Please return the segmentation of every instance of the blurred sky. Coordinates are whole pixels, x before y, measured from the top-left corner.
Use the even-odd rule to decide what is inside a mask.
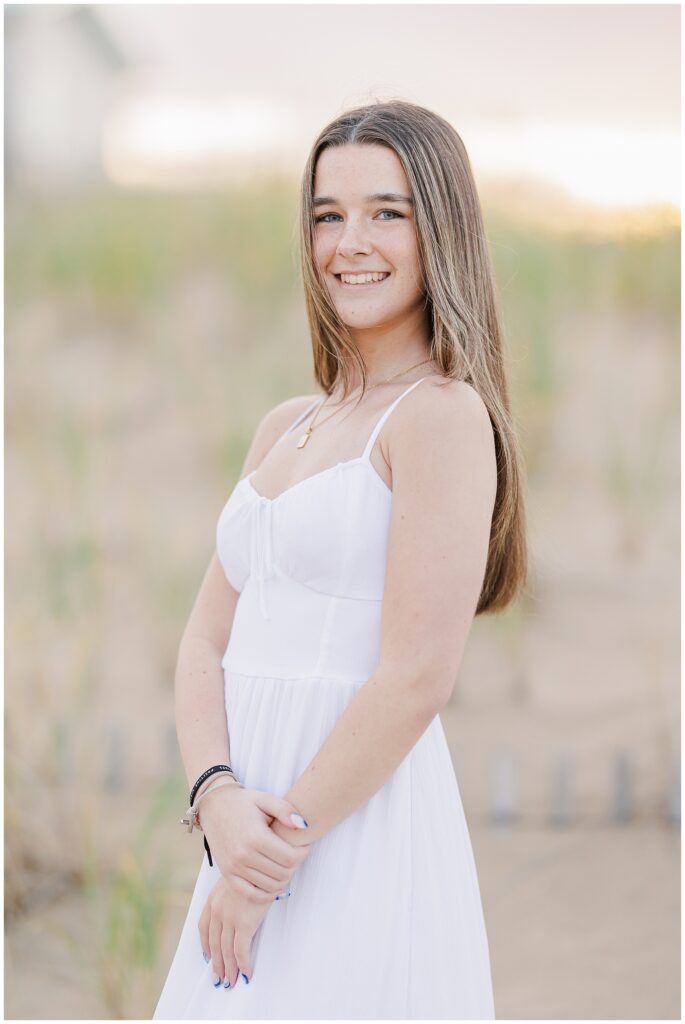
[[[203,187],[274,171],[298,177],[314,139],[324,125],[349,107],[398,97],[429,107],[450,121],[464,140],[480,187],[504,188],[509,203],[526,191],[544,211],[578,203],[630,208],[649,203],[680,205],[680,5],[273,4],[5,4],[6,158],[14,183],[45,189],[52,181],[83,181],[94,168],[119,187]]]
[[[99,14],[139,57],[158,61],[178,73],[266,97],[286,94],[293,101],[322,112],[338,107],[351,92],[381,85],[434,94],[453,108],[483,116],[589,120],[598,123],[614,122],[678,128],[679,121],[680,5],[406,5],[394,4],[98,5]]]
[[[326,121],[352,104],[395,95],[433,108],[455,124],[481,174],[536,176],[568,189],[575,196],[608,204],[680,201],[680,5],[406,5],[394,4],[98,5],[97,12],[124,47],[148,68],[137,93],[120,106],[109,133],[112,174],[126,174],[145,152],[148,162],[192,159],[193,153],[259,150],[298,170],[314,137]]]

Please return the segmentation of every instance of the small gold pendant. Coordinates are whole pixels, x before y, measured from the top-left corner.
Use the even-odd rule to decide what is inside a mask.
[[[306,444],[312,432],[312,428],[308,428],[304,434],[300,438],[296,446],[298,449],[303,448]]]

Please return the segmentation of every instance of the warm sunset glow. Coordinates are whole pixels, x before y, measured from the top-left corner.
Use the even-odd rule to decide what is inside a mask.
[[[107,172],[117,184],[147,183],[151,185],[185,177],[200,182],[222,174],[229,177],[231,164],[255,167],[277,162],[296,175],[305,156],[303,139],[298,143],[297,116],[277,102],[248,98],[210,99],[160,93],[152,96],[134,96],[119,104],[108,120],[103,131],[103,161]],[[476,174],[494,178],[530,177],[565,190],[576,199],[613,208],[662,202],[680,207],[680,162],[678,133],[662,129],[630,129],[615,125],[531,121],[520,123],[476,123],[461,128]]]
[[[680,207],[680,144],[677,132],[656,128],[626,128],[618,124],[602,124],[530,121],[513,124],[486,125],[476,124],[464,135],[475,169],[494,177],[529,176],[563,188],[577,199],[617,207],[650,203],[669,203]]]
[[[118,104],[106,122],[103,131],[103,164],[108,175],[118,184],[162,184],[171,178],[197,180],[213,176],[221,168],[227,174],[232,165],[257,164],[270,161],[281,151],[287,149],[291,141],[288,125],[292,117],[291,111],[277,101],[237,97],[209,99],[187,95],[159,92],[152,95],[131,96]]]

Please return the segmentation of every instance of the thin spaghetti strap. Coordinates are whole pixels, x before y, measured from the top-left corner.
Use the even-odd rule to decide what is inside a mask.
[[[428,378],[424,377],[414,382],[394,400],[380,417],[373,430],[361,458],[365,460],[369,459],[372,450],[379,433],[386,420],[400,401],[421,382]]]
[[[323,401],[326,397],[325,395],[318,398],[300,414],[296,418],[286,429],[275,442],[274,447],[289,433],[313,411],[315,407]]]

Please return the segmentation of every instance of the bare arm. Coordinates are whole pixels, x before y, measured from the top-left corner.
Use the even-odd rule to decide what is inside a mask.
[[[215,551],[212,556],[180,643],[175,674],[175,715],[179,748],[190,788],[202,772],[211,765],[228,763],[229,746],[224,697],[224,681],[221,659],[227,644],[239,595],[229,584]]]
[[[181,642],[176,672],[175,704],[178,740],[189,786],[211,765],[230,764],[228,726],[225,707],[224,677],[221,661],[229,636],[239,595],[228,583],[216,552],[210,563]],[[287,834],[296,828],[289,815],[299,810],[281,797],[239,785],[222,785],[200,805],[200,823],[212,852],[212,863],[217,866],[222,877],[251,901],[271,900],[308,854],[305,844],[287,844],[269,827],[279,817]],[[210,776],[199,790],[199,794],[214,787],[218,777]]]
[[[190,787],[205,769],[213,764],[228,763],[229,746],[228,725],[225,712],[224,679],[221,661],[229,639],[239,595],[229,583],[216,553],[214,551],[202,582],[180,643],[175,674],[175,714],[179,747]],[[241,477],[256,467],[281,433],[312,400],[312,395],[290,399],[278,405],[264,416],[256,430],[242,469]],[[223,788],[222,795],[228,793],[228,788]]]
[[[274,820],[272,830],[295,845],[320,838],[374,794],[391,776],[450,696],[476,608],[485,571],[497,479],[492,429],[485,405],[475,391],[463,382],[454,382],[442,389],[427,388],[408,409],[399,408],[388,440],[393,482],[393,500],[382,616],[381,654],[378,668],[351,701],[314,758],[284,797],[302,812],[310,827],[301,834],[293,833]]]

